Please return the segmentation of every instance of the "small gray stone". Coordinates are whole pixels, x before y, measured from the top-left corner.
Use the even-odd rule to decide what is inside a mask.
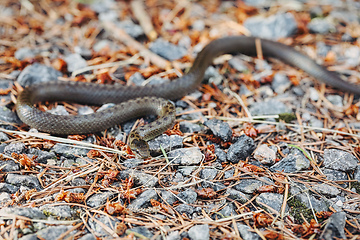
[[[357,166],[358,162],[357,158],[350,153],[341,150],[333,149],[325,149],[324,154],[324,160],[323,164],[325,168],[342,171],[345,172],[349,172],[355,170]]]
[[[318,33],[323,34],[331,32],[335,32],[336,30],[335,26],[330,22],[328,18],[315,18],[311,20],[311,21],[307,26],[310,32],[313,33]]]
[[[331,197],[335,197],[339,195],[342,192],[339,189],[333,186],[326,184],[319,184],[312,187],[315,191],[323,195]]]
[[[275,152],[265,144],[262,144],[260,147],[255,150],[254,154],[254,158],[263,164],[267,165],[271,165],[275,162],[276,158],[276,152]]]
[[[348,177],[346,173],[340,170],[324,169],[322,169],[323,174],[326,176],[327,180],[332,181],[336,181],[340,186],[344,187],[348,186],[348,183],[346,182],[348,179]],[[341,183],[341,181],[345,181],[343,182],[345,183]]]
[[[217,161],[221,163],[226,162],[227,160],[227,156],[225,152],[221,149],[219,147],[215,147],[215,154],[217,158]]]
[[[344,212],[334,212],[330,217],[325,227],[325,228],[321,234],[319,239],[323,240],[340,239],[346,239],[346,237],[344,229],[346,221],[346,213]]]
[[[218,170],[213,168],[205,168],[200,171],[200,178],[202,179],[209,180],[207,181],[215,179],[216,176],[218,172]]]
[[[133,84],[138,86],[142,86],[142,85],[145,81],[145,79],[141,74],[140,72],[135,72],[134,74],[130,76],[128,82],[133,83]]]
[[[139,171],[131,171],[130,170],[129,175],[135,181],[136,185],[142,186],[148,188],[150,188],[155,187],[159,180],[159,179],[151,174],[149,174]]]
[[[337,95],[329,95],[326,97],[334,106],[338,107],[342,107],[344,106],[343,103],[343,98],[341,96]]]
[[[297,200],[304,204],[307,208],[311,208],[315,210],[317,212],[326,211],[328,210],[328,206],[324,200],[324,198],[316,199],[309,191],[309,187],[306,186],[302,184],[297,184],[291,186],[290,191],[291,195],[295,197],[296,199]]]
[[[172,192],[168,191],[162,191],[161,193],[161,197],[163,200],[164,201],[168,204],[171,205],[177,201],[177,198],[176,197]]]
[[[310,166],[310,162],[308,158],[299,150],[297,149],[293,149],[290,154],[277,163],[273,165],[270,169],[272,171],[281,171],[287,173],[293,173],[301,171],[309,168]]]
[[[291,83],[287,75],[279,73],[276,73],[273,78],[272,84],[272,88],[275,92],[279,94],[284,93],[289,87],[290,89]]]
[[[10,201],[11,201],[11,195],[9,193],[0,191],[0,207],[4,207],[2,206],[5,205]]]
[[[279,13],[266,18],[258,16],[252,17],[247,18],[245,22],[244,21],[244,26],[250,31],[252,36],[260,37],[268,39],[276,40],[284,37],[288,37],[294,34],[298,29],[296,21],[294,17],[291,13]]]
[[[54,69],[54,68],[43,65],[38,63],[34,63],[34,64],[27,66],[20,74],[17,80],[17,81],[20,85],[24,87],[29,86],[36,83],[41,83],[45,82],[54,81],[58,79],[58,77],[59,77],[63,76],[61,72]]]
[[[204,224],[205,225],[196,225],[190,228],[188,232],[189,236],[191,240],[209,240],[210,238],[210,233],[209,226]]]
[[[163,57],[168,60],[172,61],[177,60],[185,56],[187,52],[185,48],[177,46],[163,39],[157,39],[157,40],[153,42],[150,46],[150,50],[159,55]]]
[[[137,209],[146,208],[150,206],[150,200],[152,199],[156,200],[159,198],[157,193],[155,190],[149,189],[140,194],[137,198],[130,203],[129,208],[130,209]]]
[[[250,231],[251,229],[252,228],[244,224],[236,223],[241,237],[244,240],[256,240],[260,239],[259,235],[257,233]]]
[[[40,184],[38,179],[35,176],[31,175],[24,175],[9,173],[6,178],[6,182],[13,185],[20,187],[23,186],[27,187],[31,189],[35,188],[36,190],[40,191],[42,188]]]
[[[217,69],[211,66],[210,67],[209,66],[205,72],[204,79],[203,81],[205,81],[209,84],[213,84],[212,83],[216,85],[220,85],[223,79],[223,76],[219,73]]]
[[[181,148],[183,147],[183,142],[182,144],[183,139],[181,136],[177,135],[173,135],[169,136],[165,134],[163,134],[158,137],[149,141],[148,142],[149,147],[150,149],[151,155],[157,155],[162,154],[161,147],[166,151],[164,152],[168,152],[174,149]]]
[[[30,148],[28,151],[28,156],[31,157],[35,156],[36,158],[36,162],[41,163],[47,164],[48,160],[57,160],[57,158],[54,152],[43,151],[35,148]]]
[[[87,106],[82,106],[84,107],[79,107],[78,110],[78,114],[81,115],[85,115],[94,113],[94,111],[91,107]]]
[[[61,219],[68,218],[69,220],[72,216],[73,218],[75,213],[73,210],[72,211],[69,205],[52,206],[51,204],[47,204],[40,207],[40,209],[41,211],[46,212],[47,217],[49,214],[57,217]]]
[[[255,144],[252,138],[249,137],[245,135],[241,135],[234,144],[231,145],[228,150],[227,155],[227,160],[233,163],[237,163],[241,160],[246,160],[247,157],[253,152],[255,148]]]
[[[26,152],[26,147],[24,143],[20,142],[13,142],[11,143],[4,148],[4,153],[10,156],[11,156],[12,153],[21,154]]]
[[[0,142],[4,142],[9,140],[8,136],[3,132],[0,131]]]
[[[186,189],[186,190],[181,192],[176,196],[179,198],[184,202],[188,204],[194,204],[197,199],[197,193],[191,189]]]
[[[0,192],[4,192],[13,194],[14,193],[18,191],[19,189],[19,187],[9,184],[5,183],[0,183]]]
[[[75,147],[60,143],[56,143],[52,148],[51,151],[55,152],[55,153],[65,157],[75,159],[77,155],[78,156],[83,156],[85,157],[89,151],[88,149]]]
[[[119,220],[115,218],[111,218],[107,216],[103,215],[96,215],[95,217],[96,221],[91,218],[89,218],[88,222],[89,226],[94,232],[97,237],[102,238],[109,236],[110,236],[110,233],[105,230],[102,226],[103,225],[107,226],[110,229],[114,229],[114,227],[115,225],[121,222]]]
[[[0,215],[4,216],[4,214],[17,215],[23,216],[32,219],[46,219],[46,216],[43,214],[44,213],[37,208],[29,207],[13,207],[15,208],[9,207],[7,207],[5,208],[0,209]]]
[[[14,162],[16,161],[10,160],[6,161],[0,161],[0,167],[2,172],[9,172],[18,171],[20,170],[20,166],[19,165],[21,164]]]
[[[236,57],[231,58],[228,62],[230,66],[239,72],[242,72],[249,71],[248,67],[246,65],[243,60],[239,57],[235,56]]]
[[[47,110],[47,112],[55,115],[62,115],[66,116],[69,115],[69,114],[66,109],[63,105],[57,105],[56,107],[49,110]]]
[[[219,214],[225,218],[228,217],[235,216],[237,214],[235,210],[237,208],[233,205],[235,204],[229,203],[231,204],[228,204],[223,207],[222,207],[220,211],[218,211]]]
[[[208,127],[215,136],[220,138],[225,142],[227,142],[231,140],[232,136],[232,131],[228,123],[224,122],[220,120],[215,119],[211,119],[211,120],[206,121],[205,120],[204,125]]]
[[[203,157],[203,155],[200,150],[196,147],[190,147],[192,148],[187,148],[179,149],[172,151],[168,153],[168,157],[172,160],[174,160],[173,164],[186,165],[184,166],[196,165],[200,163]]]
[[[19,60],[23,60],[27,58],[33,58],[37,55],[38,55],[40,51],[36,49],[32,49],[25,47],[24,47],[16,50],[14,54],[15,58]]]
[[[195,209],[195,208],[187,204],[181,204],[177,206],[176,205],[175,209],[179,214],[183,214],[184,213],[188,215],[186,216],[190,216],[194,213]]]
[[[251,105],[249,109],[251,113],[253,116],[266,115],[272,115],[284,113],[291,113],[292,111],[283,103],[275,99],[271,99],[269,100],[255,103]]]
[[[235,189],[244,193],[251,194],[252,194],[259,188],[264,185],[266,184],[262,181],[254,179],[244,179],[239,181],[238,181],[236,185],[234,187]]]
[[[268,206],[278,212],[280,212],[283,201],[283,195],[275,193],[262,193],[256,198],[256,202],[263,208],[266,208],[268,211],[273,212],[271,209],[267,209],[264,205]],[[287,206],[286,208],[288,208]],[[261,204],[262,203],[264,204]]]
[[[95,208],[97,208],[106,203],[107,200],[113,198],[116,194],[117,193],[109,192],[100,192],[102,193],[97,193],[93,195],[91,195],[88,199],[87,197],[86,204],[89,206]]]
[[[82,58],[82,56],[81,55],[77,53],[72,53],[74,54],[67,55],[64,59],[67,64],[67,68],[68,72],[73,72],[80,69],[84,68],[88,66],[86,60]]]
[[[181,121],[183,122],[180,122],[180,131],[184,133],[191,133],[198,132],[202,131],[203,127],[202,127],[198,124],[185,121]]]
[[[37,232],[36,235],[37,235],[39,239],[50,240],[56,239],[62,234],[66,232],[70,229],[71,229],[71,226],[51,226]],[[69,238],[74,235],[74,232],[72,232],[64,236],[65,239]]]
[[[165,240],[181,240],[181,238],[179,232],[180,231],[172,231],[174,232],[170,232],[166,238]]]

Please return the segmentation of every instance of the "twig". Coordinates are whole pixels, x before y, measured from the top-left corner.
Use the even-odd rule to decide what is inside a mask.
[[[135,0],[131,1],[131,8],[134,15],[143,29],[150,41],[152,41],[156,39],[158,35],[154,28],[152,24],[152,21],[150,17],[146,11],[145,10],[144,6],[144,2],[140,0]]]

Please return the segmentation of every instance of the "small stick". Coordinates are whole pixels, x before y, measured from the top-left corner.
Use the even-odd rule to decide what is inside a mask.
[[[145,9],[144,2],[139,0],[134,0],[132,1],[131,2],[131,8],[134,15],[143,29],[146,35],[149,39],[150,41],[154,41],[157,37],[158,35],[154,28],[152,24],[152,21]]]

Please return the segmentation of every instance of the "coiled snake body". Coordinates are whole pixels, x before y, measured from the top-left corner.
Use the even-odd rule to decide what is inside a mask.
[[[159,115],[158,120],[134,130],[129,135],[130,148],[136,148],[143,157],[149,156],[147,141],[159,135],[172,126],[175,119],[175,108],[167,99],[173,100],[178,99],[195,90],[202,80],[206,69],[212,62],[214,58],[223,54],[233,54],[240,53],[255,57],[257,53],[255,44],[256,38],[243,36],[231,36],[212,41],[198,54],[189,72],[183,76],[166,84],[142,86],[118,86],[79,82],[67,82],[57,81],[33,85],[26,88],[18,95],[16,109],[19,117],[23,122],[32,127],[42,131],[60,135],[71,134],[81,134],[97,132],[106,129],[129,119],[149,114]],[[263,56],[276,58],[290,65],[300,68],[320,81],[342,90],[360,95],[360,88],[343,80],[336,74],[317,64],[307,56],[286,45],[268,40],[261,39]],[[35,103],[42,101],[70,101],[85,104],[92,104],[96,105],[108,103],[117,103],[114,107],[102,111],[87,115],[68,116],[56,115],[41,111],[34,107]]]

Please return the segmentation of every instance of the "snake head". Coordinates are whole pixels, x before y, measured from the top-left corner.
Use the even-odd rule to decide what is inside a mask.
[[[131,132],[129,136],[129,142],[130,148],[134,151],[138,152],[142,158],[147,158],[150,156],[150,152],[148,143],[140,137],[140,136],[136,130],[135,130]]]

